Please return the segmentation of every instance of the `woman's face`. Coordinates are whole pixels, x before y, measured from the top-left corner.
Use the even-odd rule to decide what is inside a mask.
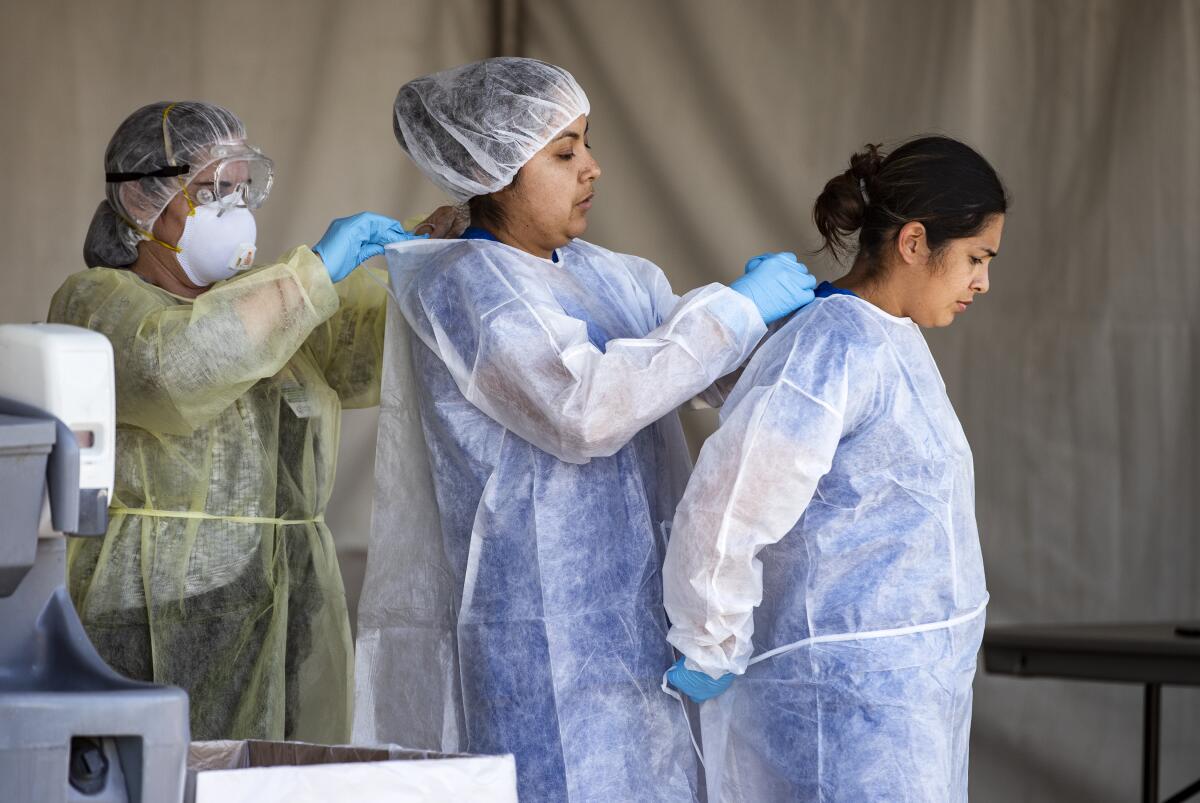
[[[938,255],[926,258],[923,265],[913,265],[918,270],[913,272],[921,278],[912,286],[911,301],[905,312],[914,322],[923,327],[944,327],[954,322],[958,316],[967,311],[976,296],[987,292],[989,288],[989,264],[998,252],[1004,223],[1004,215],[994,215],[979,233],[973,236],[949,241]]]
[[[582,235],[587,227],[587,215],[594,194],[593,185],[601,174],[601,168],[591,154],[587,142],[587,117],[580,116],[522,167],[513,183],[493,196],[503,213],[502,231],[494,232],[502,241],[540,257],[548,258],[553,250]]]
[[[179,192],[174,195],[154,224],[152,232],[159,240],[171,245],[177,245],[181,237],[190,209],[183,192]],[[201,204],[200,191],[205,189],[215,193],[213,178],[218,165],[214,163],[199,172],[187,186],[187,191],[194,204]]]

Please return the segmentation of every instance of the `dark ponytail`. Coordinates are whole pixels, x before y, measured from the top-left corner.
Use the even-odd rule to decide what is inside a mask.
[[[848,238],[858,231],[858,253],[877,265],[880,248],[893,240],[902,226],[916,220],[925,226],[928,245],[934,255],[951,240],[973,236],[986,227],[993,216],[1005,213],[1010,201],[997,173],[983,157],[967,145],[946,136],[929,136],[909,141],[885,156],[878,145],[869,145],[851,157],[849,169],[828,181],[814,206],[813,218],[824,243],[822,249],[837,253],[849,253]]]

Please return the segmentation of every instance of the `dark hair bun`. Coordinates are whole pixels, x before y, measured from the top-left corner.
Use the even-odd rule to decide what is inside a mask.
[[[1005,213],[1010,200],[996,171],[980,154],[967,145],[948,136],[932,135],[906,141],[885,155],[877,145],[869,145],[851,157],[849,169],[830,180],[815,203],[812,217],[824,241],[823,249],[840,256],[851,252],[849,237],[857,231],[857,255],[867,257],[862,270],[873,271],[882,267],[878,260],[881,250],[907,222],[922,222],[931,254],[935,254],[950,241],[975,235],[987,225],[992,216]]]
[[[848,251],[847,238],[862,227],[867,213],[873,180],[878,173],[884,157],[879,151],[880,145],[867,144],[864,150],[852,155],[849,169],[828,181],[815,203],[813,217],[816,226],[824,241],[823,250]]]
[[[87,232],[83,249],[84,260],[88,267],[100,267],[121,268],[129,266],[137,260],[138,254],[137,249],[126,236],[129,232],[129,226],[122,221],[108,201],[104,200],[99,203]]]

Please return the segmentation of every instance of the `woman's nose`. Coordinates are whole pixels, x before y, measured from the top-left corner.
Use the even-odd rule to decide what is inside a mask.
[[[971,289],[978,294],[986,294],[990,287],[990,282],[989,278],[988,267],[985,265],[975,278],[971,285]]]
[[[602,171],[598,163],[589,151],[585,151],[587,161],[581,174],[581,181],[594,181],[601,176]]]

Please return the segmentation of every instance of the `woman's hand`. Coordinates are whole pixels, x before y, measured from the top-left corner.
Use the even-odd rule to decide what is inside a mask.
[[[758,308],[765,322],[769,324],[812,302],[815,298],[813,291],[817,284],[815,278],[810,275],[806,266],[798,262],[794,254],[789,252],[763,254],[752,258],[746,265],[745,274],[730,284],[730,288],[750,298]]]
[[[717,696],[729,688],[736,676],[731,673],[726,673],[719,678],[715,679],[703,671],[688,669],[685,664],[686,658],[681,657],[667,672],[668,682],[675,688],[686,695],[696,703],[700,703]]]
[[[405,231],[399,221],[367,211],[347,217],[334,220],[313,250],[323,261],[333,282],[338,282],[345,278],[360,264],[370,258],[382,254],[386,244],[412,239],[418,236]]]
[[[417,235],[427,235],[433,239],[457,238],[466,229],[469,222],[468,214],[463,206],[443,206],[438,208],[414,228],[413,233]]]

